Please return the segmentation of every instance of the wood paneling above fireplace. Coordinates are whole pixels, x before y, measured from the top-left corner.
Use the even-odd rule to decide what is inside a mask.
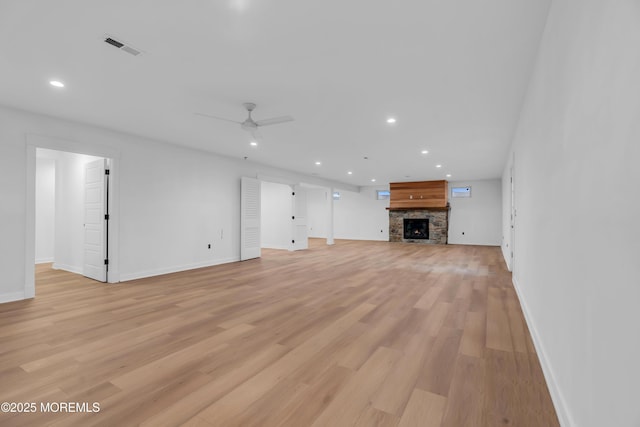
[[[389,210],[402,209],[447,208],[448,204],[448,183],[445,179],[438,181],[430,181],[410,182],[390,183],[390,203]]]

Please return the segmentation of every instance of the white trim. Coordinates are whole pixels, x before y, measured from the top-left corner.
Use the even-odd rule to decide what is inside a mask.
[[[10,293],[0,294],[0,304],[5,303],[17,301],[27,299],[24,292],[12,292],[14,293]]]
[[[155,270],[151,270],[140,272],[120,275],[121,282],[129,281],[133,280],[179,272],[201,268],[208,267],[235,262],[239,262],[240,260],[239,256],[235,257],[227,258],[214,261],[208,261],[171,267]]]
[[[501,244],[501,251],[507,267],[508,271],[513,272],[513,271],[510,264],[511,258],[509,248],[503,244],[502,246]]]
[[[83,273],[82,266],[72,266],[64,264],[56,263],[54,262],[53,266],[52,264],[52,269],[57,270],[62,270],[73,273],[81,275],[83,275]]]
[[[353,240],[362,241],[383,242],[388,242],[388,239],[381,238],[377,239],[366,238],[358,237],[341,236],[337,236],[333,238],[336,240]]]
[[[269,244],[263,243],[261,246],[262,249],[266,249],[283,250],[289,250],[290,248],[289,246],[285,246],[273,244]]]
[[[36,259],[35,262],[37,264],[41,264],[50,263],[54,262],[54,258],[52,257],[47,257],[49,258],[44,258]]]
[[[536,327],[525,300],[523,299],[516,279],[512,276],[512,282],[517,295],[528,327],[531,335],[532,340],[542,368],[544,377],[561,426],[566,427],[572,427],[577,425],[574,421],[569,411],[564,397],[560,389],[552,368]]]
[[[118,283],[120,282],[120,278],[119,271],[114,269],[113,270],[111,265],[109,265],[109,268],[107,276],[107,283],[112,283],[110,284]]]
[[[362,187],[357,186],[350,184],[314,177],[316,176],[303,175],[295,173],[286,173],[279,176],[261,173],[257,173],[255,176],[257,180],[288,185],[299,185],[315,187],[340,189],[358,193],[361,191]]]
[[[44,148],[54,150],[107,158],[118,159],[120,156],[120,151],[111,147],[91,144],[85,144],[70,140],[30,133],[26,133],[26,140],[28,145],[40,148]]]
[[[291,179],[286,177],[268,176],[270,175],[257,174],[255,179],[272,183],[277,183],[292,186],[297,184],[299,182],[297,182],[293,179]]]
[[[24,190],[25,196],[25,231],[24,260],[24,285],[22,295],[22,299],[32,298],[35,297],[35,228],[36,224],[35,215],[35,195],[36,184],[35,180],[36,170],[36,146],[30,145],[28,135],[25,135],[26,168],[25,186]]]

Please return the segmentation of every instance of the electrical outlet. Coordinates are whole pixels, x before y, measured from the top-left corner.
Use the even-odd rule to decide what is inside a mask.
[[[208,244],[208,249],[211,249],[211,244]]]

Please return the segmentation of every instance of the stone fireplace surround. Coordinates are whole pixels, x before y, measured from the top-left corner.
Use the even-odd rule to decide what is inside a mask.
[[[401,209],[389,209],[389,242],[403,242],[423,244],[447,244],[449,208],[423,208]],[[404,239],[403,218],[429,218],[429,239]]]

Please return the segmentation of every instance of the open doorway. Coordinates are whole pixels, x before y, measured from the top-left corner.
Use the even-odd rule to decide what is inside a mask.
[[[108,278],[108,225],[109,169],[110,159],[83,154],[40,148],[36,148],[35,192],[35,263],[51,263],[53,268],[80,274],[98,281],[106,282]]]
[[[284,183],[277,179],[273,180],[258,179],[243,177],[241,181],[241,243],[240,260],[246,260],[261,257],[261,249],[270,249],[296,251],[308,248],[307,211],[306,190],[299,185]]]
[[[58,206],[68,190],[62,185],[63,181],[77,179],[72,176],[61,177],[62,169],[58,168],[57,156],[79,156],[83,159],[99,160],[110,168],[109,176],[107,180],[109,187],[104,189],[105,207],[109,211],[108,225],[109,231],[107,239],[105,223],[104,256],[101,260],[102,266],[108,259],[108,274],[103,280],[113,284],[119,282],[118,262],[119,244],[118,234],[119,226],[118,172],[119,158],[119,150],[109,147],[81,143],[34,134],[26,134],[27,165],[26,172],[27,185],[26,190],[26,204],[25,267],[24,298],[35,298],[35,270],[36,262],[52,262],[58,268],[67,270],[84,275],[85,258],[84,254],[87,237],[84,231],[86,205],[82,207],[79,214],[76,210],[72,216],[81,218],[81,229],[82,243],[68,244],[64,241],[71,237],[65,233],[66,224],[59,227],[57,223],[68,214],[64,210],[70,206],[62,205]],[[38,192],[49,191],[48,200],[38,200],[38,209],[36,209],[36,190],[41,184],[48,188],[39,188]],[[37,175],[38,162],[46,165],[43,178]],[[49,150],[49,161],[38,161],[38,152],[46,159],[45,150]],[[45,213],[45,218],[37,218],[44,206],[48,206],[49,213]],[[42,233],[42,228],[49,228],[49,235]],[[36,236],[38,236],[38,250],[36,250]],[[78,231],[77,226],[74,230],[76,238]],[[80,182],[84,182],[84,170]],[[82,194],[83,204],[86,197]],[[46,242],[41,246],[42,238]],[[77,255],[79,246],[81,255]],[[56,150],[60,153],[50,153]],[[107,199],[106,190],[109,194]]]
[[[334,203],[340,200],[340,192],[328,187],[315,186],[307,184],[307,195],[308,223],[309,237],[314,238],[325,239],[328,245],[334,245]]]
[[[261,247],[269,249],[296,250],[308,249],[307,214],[307,205],[306,190],[300,186],[267,181],[261,181]]]

